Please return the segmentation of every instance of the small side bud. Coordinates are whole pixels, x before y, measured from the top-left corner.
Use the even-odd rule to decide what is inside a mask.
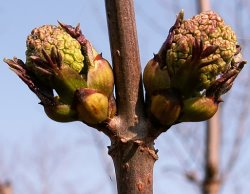
[[[82,88],[76,91],[76,111],[77,109],[79,119],[86,123],[91,124],[97,124],[101,123],[107,119],[108,117],[109,104],[107,96],[101,93],[96,92],[96,90],[84,88]]]
[[[57,104],[55,105],[43,105],[44,107],[45,112],[49,118],[55,121],[60,122],[70,122],[78,120],[76,111],[72,109],[70,105],[64,104]]]
[[[161,94],[153,95],[151,99],[150,111],[155,118],[162,124],[160,125],[168,126],[173,124],[174,123],[175,123],[179,116],[181,109],[180,101],[179,100],[176,95],[172,92],[166,92],[165,94]]]
[[[89,66],[88,68],[87,78],[87,82],[88,88],[92,88],[97,90],[97,91],[102,93],[109,97],[113,92],[114,82],[113,72],[111,67],[108,61],[103,58],[102,57],[100,54],[97,54],[93,62],[94,66]]]
[[[161,69],[159,64],[160,62],[159,56],[155,54],[154,58],[149,61],[146,66],[144,70],[143,76],[143,80],[146,91],[149,95],[150,97],[151,95],[151,94],[157,91],[163,90],[169,88],[170,86],[170,80],[167,69]]]
[[[216,102],[211,98],[205,97],[193,97],[195,98],[190,98],[186,100],[184,100],[183,105],[182,112],[180,118],[177,120],[180,122],[195,122],[204,121],[209,119],[216,113],[218,109],[218,105],[220,101]]]

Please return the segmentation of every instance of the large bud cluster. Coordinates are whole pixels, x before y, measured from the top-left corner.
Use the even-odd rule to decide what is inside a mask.
[[[47,54],[50,55],[52,48],[56,48],[59,52],[62,58],[62,60],[63,64],[67,65],[76,71],[79,72],[81,71],[84,65],[83,60],[84,62],[84,57],[81,51],[81,47],[78,41],[70,36],[62,27],[51,25],[43,25],[43,26],[33,29],[31,33],[27,38],[26,43],[27,47],[26,54],[26,64],[32,66],[30,67],[35,66],[34,62],[29,58],[32,56],[37,56],[43,59],[45,59],[43,55],[42,50],[46,51]]]
[[[79,120],[91,125],[101,124],[116,113],[115,101],[113,95],[113,91],[114,81],[112,69],[109,63],[95,50],[91,44],[83,35],[78,25],[75,29],[71,26],[60,23],[60,26],[45,25],[34,29],[27,39],[26,64],[20,60],[15,58],[13,60],[5,59],[8,64],[39,98],[44,108],[47,115],[53,120],[61,122],[66,122]]]
[[[223,20],[219,15],[212,11],[204,12],[188,20],[184,20],[184,14],[182,10],[178,15],[175,23],[170,30],[167,38],[159,52],[154,58],[149,61],[145,68],[143,77],[149,106],[149,112],[153,118],[157,120],[163,125],[169,125],[180,122],[187,121],[202,121],[211,118],[217,111],[219,102],[221,102],[220,96],[230,89],[235,78],[243,67],[245,63],[240,57],[240,48],[237,44],[236,37],[230,26],[226,25]]]
[[[171,84],[181,90],[186,95],[190,95],[191,92],[207,89],[216,78],[230,68],[230,62],[236,52],[236,46],[237,42],[235,33],[232,30],[230,26],[226,25],[220,16],[214,12],[210,11],[208,12],[204,12],[188,20],[183,20],[183,12],[180,13],[178,17],[178,26],[175,27],[171,33],[171,43],[169,43],[166,53],[166,65],[169,70],[170,75],[178,74],[183,75],[182,77],[178,76],[178,80],[174,80]],[[192,60],[194,60],[196,64],[191,64]],[[191,82],[195,85],[190,86]],[[181,72],[185,70],[185,74]],[[185,75],[187,74],[193,74],[191,75]],[[192,76],[192,79],[189,77]]]

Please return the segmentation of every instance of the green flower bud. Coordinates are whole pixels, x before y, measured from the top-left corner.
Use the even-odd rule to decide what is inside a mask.
[[[30,56],[36,56],[42,58],[44,57],[42,50],[46,50],[44,51],[49,55],[50,55],[52,48],[55,47],[59,52],[62,57],[62,63],[69,66],[70,67],[79,73],[82,69],[84,65],[83,62],[84,58],[81,52],[81,47],[77,40],[73,38],[66,32],[60,27],[51,25],[44,25],[42,26],[34,29],[31,33],[27,38],[26,45],[27,45],[26,58],[26,64],[32,67],[34,65],[32,59],[31,61]]]
[[[116,110],[114,99],[112,96],[114,85],[114,78],[112,69],[108,61],[103,58],[102,55],[97,52],[92,45],[84,36],[81,32],[79,24],[76,28],[75,28],[69,25],[65,25],[65,24],[59,22],[60,26],[74,38],[78,41],[81,46],[85,59],[85,66],[82,71],[82,72],[86,77],[87,83],[87,87],[96,90],[96,92],[99,92],[107,96],[109,100],[109,102],[111,98],[111,103],[112,114],[110,115],[114,115]]]
[[[188,98],[193,96],[193,93],[202,91],[210,86],[216,78],[227,71],[230,67],[230,63],[236,52],[237,44],[236,37],[230,26],[226,25],[221,17],[213,11],[207,11],[195,16],[188,20],[183,20],[183,11],[178,16],[175,25],[171,28],[169,36],[166,43],[163,46],[165,50],[166,57],[166,64],[164,66],[168,69],[171,80],[171,86],[178,89],[183,95]]]

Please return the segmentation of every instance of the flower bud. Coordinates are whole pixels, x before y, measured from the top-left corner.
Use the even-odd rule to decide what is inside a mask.
[[[89,124],[98,124],[112,117],[116,114],[116,104],[113,95],[114,78],[111,66],[101,55],[97,53],[91,44],[84,36],[81,32],[78,25],[75,29],[71,26],[60,23],[61,27],[49,25],[45,25],[39,28],[35,28],[27,38],[26,63],[16,58],[12,60],[5,59],[5,61],[11,68],[27,85],[40,99],[46,113],[51,119],[60,122],[66,122],[80,120]],[[85,62],[83,63],[84,58]]]
[[[76,89],[87,86],[86,81],[83,76],[79,74],[84,66],[83,62],[84,58],[81,52],[81,46],[76,39],[72,38],[67,32],[60,27],[51,25],[43,25],[43,26],[33,29],[31,33],[27,38],[26,45],[27,45],[26,56],[26,63],[27,67],[35,74],[36,78],[43,82],[47,85],[55,90],[60,97],[60,100],[64,103],[71,104],[75,93]]]
[[[84,65],[83,62],[84,58],[81,52],[81,47],[77,40],[73,38],[66,32],[60,27],[51,25],[43,25],[43,26],[33,29],[31,33],[27,38],[26,44],[27,46],[26,57],[27,65],[32,67],[33,66],[33,62],[34,61],[30,60],[30,56],[36,56],[44,59],[44,56],[42,50],[46,50],[45,51],[49,56],[53,47],[59,50],[60,54],[62,57],[62,63],[69,66],[70,67],[79,73],[82,69]]]
[[[182,10],[178,15],[175,24],[170,28],[168,36],[166,40],[163,44],[158,53],[153,59],[149,61],[145,68],[143,78],[144,83],[147,94],[146,98],[152,114],[162,125],[170,125],[175,123],[193,121],[202,121],[211,118],[216,112],[221,101],[221,96],[230,90],[234,81],[246,63],[242,58],[240,46],[237,43],[236,35],[230,26],[226,25],[221,17],[216,13],[212,11],[203,12],[187,20],[184,19],[184,13]],[[168,92],[161,94],[162,90],[175,91],[174,95]],[[175,109],[172,116],[170,109]]]
[[[208,12],[203,12],[187,20],[184,20],[182,11],[178,16],[176,22],[171,29],[168,37],[161,50],[164,51],[165,63],[163,67],[167,68],[171,79],[171,86],[179,90],[185,98],[193,97],[196,92],[200,92],[206,89],[220,76],[230,68],[230,63],[237,51],[237,41],[236,36],[230,26],[226,25],[221,17],[216,13],[212,11],[206,11]]]
[[[82,73],[86,74],[86,76],[88,88],[92,88],[105,95],[109,98],[112,93],[113,93],[114,81],[113,72],[111,67],[107,60],[104,59],[100,53],[99,55],[92,45],[85,37],[82,33],[79,25],[75,28],[69,25],[65,25],[65,24],[59,22],[60,26],[74,38],[78,41],[81,46],[84,56],[86,65],[82,71]]]

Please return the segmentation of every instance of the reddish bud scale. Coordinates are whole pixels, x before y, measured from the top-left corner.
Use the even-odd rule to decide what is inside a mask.
[[[114,80],[112,68],[111,67],[107,60],[103,59],[101,55],[99,53],[95,58],[93,64],[95,65],[89,67],[87,75],[87,82],[88,88],[92,88],[104,94],[108,97],[113,93]]]

